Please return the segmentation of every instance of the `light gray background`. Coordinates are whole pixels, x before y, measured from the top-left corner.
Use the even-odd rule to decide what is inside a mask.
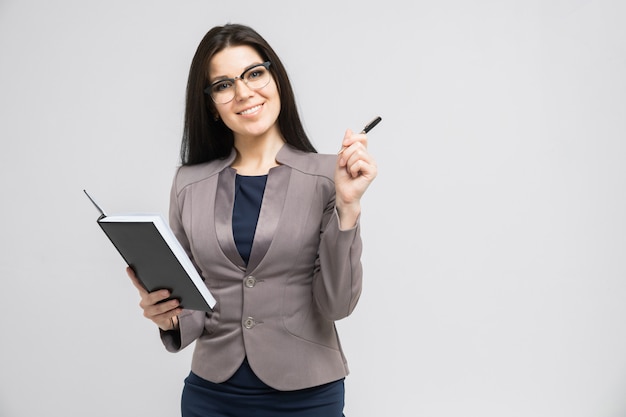
[[[614,417],[626,415],[626,98],[626,11],[625,2],[568,0],[470,1],[168,1],[0,0],[0,167],[1,213],[0,416],[136,416],[169,417],[178,415],[180,391],[189,366],[191,348],[175,356],[164,351],[154,326],[141,315],[138,296],[124,272],[124,265],[95,223],[97,214],[81,191],[87,187],[108,211],[167,211],[170,182],[177,163],[187,71],[197,44],[211,26],[228,22],[246,23],[258,29],[277,50],[291,75],[305,127],[320,152],[335,153],[346,128],[358,129],[377,114],[384,120],[370,135],[370,148],[379,163],[380,175],[365,196],[363,218],[365,286],[357,311],[338,325],[352,371],[347,380],[346,416]]]

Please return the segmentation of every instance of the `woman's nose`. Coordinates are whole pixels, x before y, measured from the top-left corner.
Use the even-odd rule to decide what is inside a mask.
[[[247,84],[241,79],[237,79],[236,81],[235,79],[235,96],[237,100],[239,100],[244,99],[249,97],[253,94],[253,90],[249,88]]]

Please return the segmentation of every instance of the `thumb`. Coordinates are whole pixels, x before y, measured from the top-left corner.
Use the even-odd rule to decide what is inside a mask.
[[[133,269],[129,266],[126,269],[126,271],[133,284],[137,289],[141,293],[146,292],[147,294],[147,291],[141,282],[137,277]]]
[[[350,144],[350,142],[348,141],[353,135],[354,134],[352,130],[348,128],[345,132],[342,142],[342,146],[344,147],[348,147]]]

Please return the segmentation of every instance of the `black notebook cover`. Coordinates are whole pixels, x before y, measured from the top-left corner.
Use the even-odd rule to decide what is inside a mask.
[[[134,214],[114,216],[107,216],[87,193],[87,195],[102,214],[97,222],[112,243],[126,262],[134,271],[137,277],[149,292],[161,289],[167,289],[171,291],[171,297],[180,300],[182,308],[204,311],[211,311],[216,303],[197,271],[170,229],[159,214]]]

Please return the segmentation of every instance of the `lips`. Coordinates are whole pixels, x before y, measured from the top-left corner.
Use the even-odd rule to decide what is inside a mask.
[[[260,110],[262,106],[261,104],[247,109],[236,114],[243,115],[248,115],[256,112]]]

